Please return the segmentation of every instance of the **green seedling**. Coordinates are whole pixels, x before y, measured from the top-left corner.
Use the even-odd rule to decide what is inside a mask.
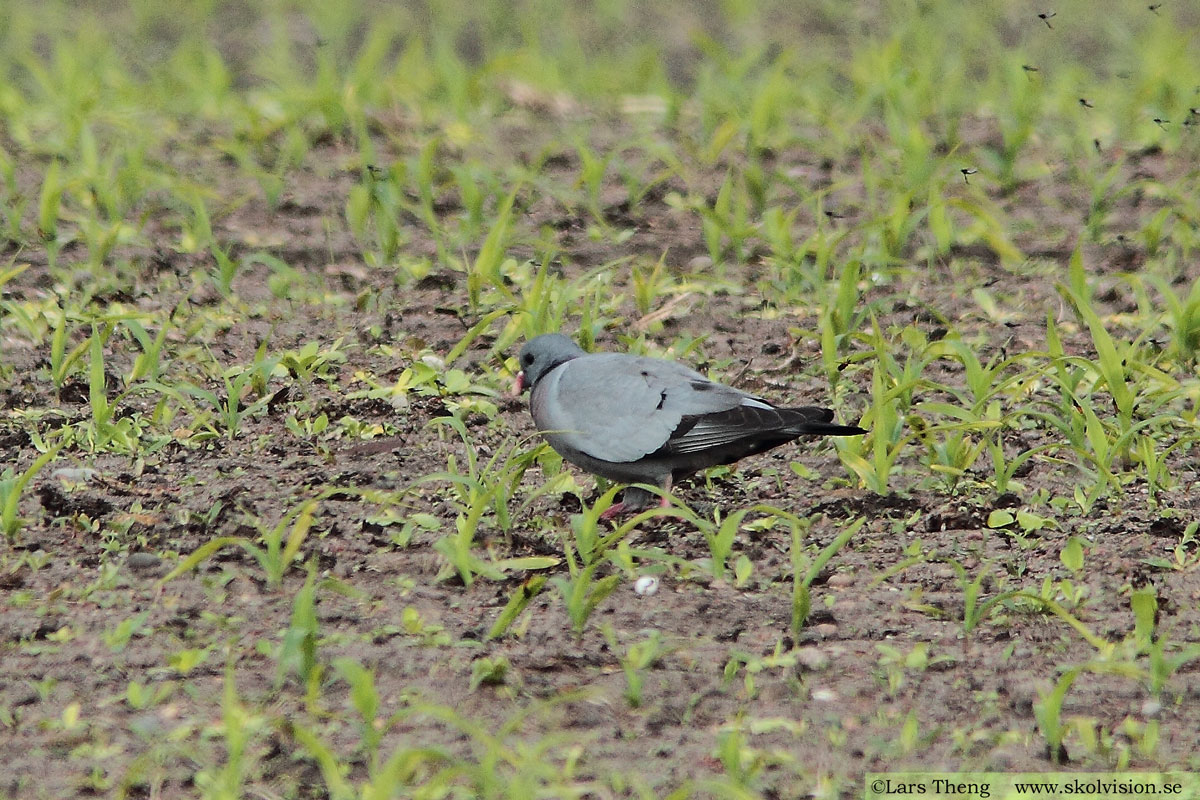
[[[82,427],[80,438],[95,452],[111,449],[126,453],[135,453],[140,449],[142,428],[139,420],[131,416],[116,418],[116,409],[132,389],[129,389],[110,401],[107,391],[107,374],[104,357],[104,347],[114,329],[111,323],[102,327],[93,324],[89,345],[89,401],[91,417]]]
[[[229,440],[237,439],[246,420],[265,411],[273,396],[265,394],[267,383],[278,362],[279,358],[266,358],[261,349],[254,363],[249,368],[233,367],[221,372],[222,394],[188,384],[169,386],[158,383],[146,384],[151,388],[169,396],[188,406],[197,423],[207,429],[204,434],[198,434],[199,440],[223,436]],[[192,403],[193,398],[201,403]]]
[[[309,342],[298,350],[284,352],[278,358],[278,367],[286,370],[288,375],[307,384],[316,378],[330,382],[336,377],[336,369],[347,360],[347,355],[340,349],[345,337],[339,337],[334,343],[323,349],[320,343],[315,341]]]
[[[134,617],[127,618],[113,628],[103,633],[103,639],[105,643],[114,654],[123,651],[134,635],[145,635],[148,631],[143,627],[151,612],[147,611]]]
[[[644,317],[652,311],[658,304],[658,298],[668,290],[668,278],[665,267],[665,254],[648,269],[642,266],[633,266],[632,271],[632,283],[634,302],[639,313]]]
[[[921,332],[909,326],[901,332],[902,340],[909,352],[908,357],[902,361],[894,357],[877,321],[874,321],[872,339],[876,357],[871,386],[871,401],[861,424],[871,432],[864,442],[836,443],[845,465],[858,476],[863,485],[879,494],[886,494],[900,454],[905,445],[921,434],[922,430],[911,430],[905,433],[906,413],[912,406],[913,394],[923,383],[922,374],[932,359],[934,352]]]
[[[605,225],[605,216],[602,208],[600,198],[604,183],[604,179],[613,158],[611,153],[603,157],[598,155],[585,143],[576,144],[575,150],[580,162],[580,174],[576,185],[582,185],[586,193],[588,210],[597,224]]]
[[[367,780],[358,791],[347,778],[343,759],[315,732],[306,725],[293,724],[292,732],[303,753],[316,762],[328,796],[334,800],[356,800],[366,798],[394,796],[421,783],[435,792],[442,788],[448,791],[455,783],[455,778],[462,770],[450,754],[436,747],[418,748],[398,747],[386,761],[371,771]],[[396,714],[389,722],[397,721],[402,714]]]
[[[275,687],[280,688],[289,676],[295,676],[306,690],[308,701],[311,706],[319,693],[324,667],[317,659],[319,625],[316,614],[316,565],[310,560],[306,581],[296,593],[293,603],[291,618],[278,653]]]
[[[528,579],[515,589],[508,602],[493,624],[485,638],[489,640],[504,636],[530,603],[542,590],[547,580],[546,576],[536,575]]]
[[[257,757],[251,748],[252,743],[267,730],[269,722],[265,716],[255,713],[244,705],[238,697],[232,657],[226,667],[221,706],[221,720],[218,730],[224,741],[225,749],[225,762],[219,769],[200,770],[196,776],[196,785],[203,790],[206,797],[222,800],[243,796],[245,782],[256,766]]]
[[[395,164],[387,170],[376,168],[381,175],[377,178],[373,169],[365,169],[364,182],[353,186],[348,195],[344,213],[351,230],[363,251],[364,260],[372,267],[380,267],[394,263],[399,255],[401,246],[406,241],[398,221],[404,207],[399,188],[404,179],[402,174],[397,177],[395,172],[403,170],[403,164]]]
[[[148,686],[138,681],[134,680],[128,683],[125,694],[125,702],[131,709],[142,710],[166,701],[175,691],[178,685],[170,681],[159,683],[154,686]]]
[[[605,625],[602,630],[611,652],[616,653],[626,679],[625,698],[632,708],[636,708],[642,706],[642,693],[646,671],[657,665],[663,656],[672,649],[666,646],[660,632],[656,630],[651,632],[648,638],[630,645],[625,650],[623,656],[616,634],[611,625]]]
[[[551,583],[563,599],[573,631],[577,637],[581,637],[589,619],[598,606],[617,588],[622,578],[618,575],[610,575],[600,578],[596,578],[596,571],[603,565],[598,562],[581,569],[568,577],[556,576],[551,579]]]
[[[693,203],[693,209],[701,216],[702,236],[709,256],[717,267],[717,276],[723,277],[728,253],[728,261],[735,264],[743,263],[748,253],[747,242],[757,231],[751,220],[753,202],[749,191],[746,174],[732,169],[727,172],[711,206],[701,199]]]
[[[1053,599],[1027,590],[1013,590],[1002,592],[984,601],[980,601],[983,583],[987,576],[987,572],[980,572],[973,580],[969,580],[966,571],[956,561],[950,560],[946,562],[959,573],[959,579],[964,591],[964,616],[963,623],[964,645],[974,630],[994,612],[1002,608],[1024,603],[1058,617],[1069,626],[1100,653],[1104,654],[1112,651],[1112,644],[1092,631],[1081,621]]]
[[[158,582],[158,587],[195,568],[221,550],[231,546],[240,547],[253,557],[266,574],[268,585],[274,588],[281,586],[285,574],[300,555],[300,549],[311,530],[313,518],[320,503],[320,499],[312,499],[293,508],[283,516],[277,524],[270,528],[261,528],[261,545],[243,537],[224,536],[213,539],[196,549]],[[285,542],[284,533],[288,534]]]
[[[338,675],[350,688],[350,700],[358,716],[356,721],[367,760],[369,773],[374,775],[378,769],[379,749],[386,726],[380,718],[380,700],[375,684],[375,676],[373,672],[350,658],[339,658],[334,660],[333,667]]]
[[[454,492],[459,511],[455,521],[455,533],[439,539],[433,546],[468,586],[478,573],[497,581],[508,569],[540,569],[558,564],[557,559],[538,557],[492,562],[481,560],[472,550],[484,514],[491,511],[499,530],[507,532],[512,524],[509,505],[526,471],[535,462],[537,451],[521,452],[522,442],[511,437],[499,446],[487,461],[481,461],[463,422],[453,416],[434,419],[431,424],[446,426],[455,431],[463,441],[466,455],[466,475],[459,470],[457,458],[452,454],[448,457],[447,470],[422,479],[417,483],[441,482],[448,483]],[[541,495],[551,490],[553,484],[547,484],[527,498],[520,507],[521,512]]]
[[[50,346],[50,369],[52,380],[56,389],[62,388],[73,367],[91,347],[91,337],[86,338],[67,352],[66,346],[69,333],[67,325],[68,315],[65,309],[57,312],[53,325]]]
[[[791,628],[794,634],[799,634],[806,624],[811,608],[811,585],[829,562],[861,529],[867,520],[861,517],[843,529],[815,558],[809,559],[803,546],[803,538],[811,526],[811,522],[776,510],[772,512],[779,514],[789,521],[791,525],[792,601]]]
[[[484,289],[489,288],[505,294],[509,294],[503,280],[504,274],[516,266],[515,260],[505,258],[513,213],[513,206],[519,186],[514,188],[502,202],[495,219],[473,263],[464,266],[467,273],[467,294],[469,307],[473,310],[480,308]]]
[[[186,676],[198,667],[204,664],[212,653],[210,648],[187,648],[171,654],[168,658],[168,666],[182,676]]]
[[[1062,710],[1067,694],[1079,675],[1081,668],[1075,668],[1064,673],[1049,692],[1039,692],[1039,699],[1034,702],[1034,711],[1040,733],[1045,741],[1047,757],[1053,764],[1062,764],[1066,753],[1063,743],[1068,729],[1062,718]]]
[[[17,277],[29,268],[30,264],[15,264],[15,256],[14,259],[10,259],[8,266],[0,269],[0,290],[2,290],[5,284]]]
[[[144,379],[154,383],[159,379],[162,367],[162,351],[168,334],[173,327],[169,320],[161,323],[157,333],[152,337],[142,324],[137,319],[125,319],[123,324],[138,343],[142,351],[135,359],[130,371],[125,378],[125,386],[130,387]]]
[[[27,522],[19,516],[19,503],[25,489],[34,476],[55,458],[64,445],[59,444],[41,454],[24,472],[16,473],[13,467],[6,467],[0,475],[0,528],[10,546],[16,543],[18,535]]]
[[[795,650],[785,648],[782,638],[776,644],[771,653],[763,656],[755,655],[738,650],[733,651],[723,670],[723,678],[726,683],[732,681],[739,671],[744,672],[743,685],[746,698],[754,699],[758,693],[756,676],[767,670],[787,671],[795,668],[798,660]]]
[[[474,692],[481,686],[497,686],[502,685],[506,682],[511,665],[507,658],[500,656],[494,658],[486,657],[477,658],[472,663],[469,690]]]
[[[880,643],[875,646],[880,654],[878,663],[883,673],[889,696],[896,698],[907,684],[911,676],[919,676],[931,667],[942,663],[953,662],[954,658],[946,655],[938,656],[930,656],[928,643],[919,642],[907,651],[891,645]]]
[[[61,162],[55,158],[50,164],[43,176],[41,190],[39,194],[37,222],[38,234],[45,246],[50,266],[54,267],[57,262],[57,256],[62,245],[59,233],[59,223],[63,194],[67,187],[64,177]]]
[[[708,545],[710,556],[710,571],[714,579],[723,580],[726,576],[727,563],[732,551],[733,544],[743,519],[753,509],[740,509],[722,519],[718,508],[713,522],[697,518],[696,522]]]

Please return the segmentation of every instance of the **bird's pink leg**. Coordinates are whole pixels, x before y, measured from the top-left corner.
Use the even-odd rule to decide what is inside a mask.
[[[625,504],[621,501],[610,506],[600,515],[599,519],[604,520],[610,520],[622,514],[625,509]]]
[[[620,502],[615,503],[601,513],[600,519],[609,520],[629,512],[638,512],[646,509],[650,505],[641,501],[632,505],[624,499]],[[669,474],[662,487],[665,493],[660,499],[659,506],[663,508],[670,508],[670,493],[672,486],[672,480]],[[638,490],[639,495],[649,494],[643,490]]]
[[[663,486],[664,494],[661,496],[659,504],[661,508],[666,508],[670,506],[670,494],[672,487],[672,475],[668,473]]]

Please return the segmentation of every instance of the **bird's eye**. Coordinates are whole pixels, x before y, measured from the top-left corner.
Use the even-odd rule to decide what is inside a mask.
[[[523,356],[521,360],[523,365],[527,367],[531,365],[534,361],[534,357],[532,354],[528,353]]]

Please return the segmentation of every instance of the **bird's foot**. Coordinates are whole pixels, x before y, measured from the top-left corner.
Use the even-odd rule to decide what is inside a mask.
[[[624,514],[627,510],[626,504],[621,501],[610,506],[600,514],[599,520],[609,520],[614,519]]]
[[[613,504],[600,515],[600,520],[611,520],[627,514],[635,514],[653,506],[653,495],[636,487],[630,487],[625,490],[621,501]],[[671,504],[668,496],[663,496],[659,499],[658,506],[662,508],[669,508]]]

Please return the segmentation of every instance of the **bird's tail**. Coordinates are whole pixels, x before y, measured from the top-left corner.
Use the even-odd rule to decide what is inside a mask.
[[[799,408],[780,409],[780,411],[796,418],[796,422],[789,426],[789,431],[793,431],[798,435],[829,436],[848,436],[866,434],[867,430],[857,426],[832,423],[834,410],[817,407],[797,407]]]

